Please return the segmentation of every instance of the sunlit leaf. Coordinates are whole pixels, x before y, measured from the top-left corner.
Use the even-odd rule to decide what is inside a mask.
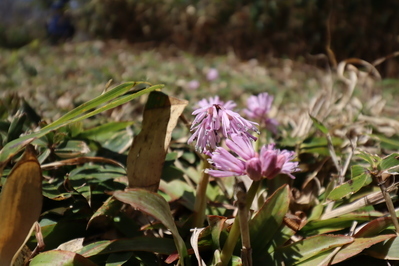
[[[373,154],[360,150],[356,157],[358,157],[368,162],[371,167],[371,168],[375,168],[379,163],[381,160],[379,156]]]
[[[334,248],[340,246],[354,242],[354,237],[339,235],[317,235],[319,236],[310,237],[299,241],[284,247],[276,249],[276,252],[280,253],[280,256],[284,259],[285,265],[295,265],[306,260],[318,255],[323,252]]]
[[[340,249],[338,253],[329,260],[325,260],[334,250],[329,250],[300,263],[295,265],[306,266],[316,266],[314,265],[322,266],[326,266],[338,263],[346,260],[357,255],[363,251],[371,246],[396,236],[397,235],[381,235],[376,237],[364,238],[355,238],[353,242],[344,246]]]
[[[308,235],[312,235],[330,232],[337,231],[346,228],[350,227],[354,221],[363,222],[370,221],[377,217],[373,216],[368,213],[349,213],[351,214],[341,215],[341,216],[324,220],[313,220],[308,222],[300,231]]]
[[[91,261],[83,256],[73,252],[60,250],[52,250],[50,251],[44,252],[34,257],[30,263],[30,265],[34,266],[37,265],[57,265],[90,266],[95,266],[96,264]]]
[[[377,235],[383,230],[389,226],[392,225],[392,221],[391,217],[381,217],[371,221],[361,228],[355,235],[355,237],[363,237],[363,238],[367,237],[371,237]]]
[[[328,134],[328,130],[321,121],[320,121],[316,118],[310,114],[309,115],[313,123],[313,125],[323,133],[326,134]]]
[[[328,198],[330,200],[336,201],[344,197],[355,193],[361,189],[363,187],[371,183],[372,181],[370,174],[366,173],[362,173],[362,174],[336,187],[329,193]]]
[[[397,168],[399,168],[399,153],[392,153],[394,154],[390,154],[390,155],[383,158],[382,159],[380,165],[379,165],[381,170],[389,170]]]
[[[108,122],[110,123],[103,124],[99,126],[86,130],[77,135],[77,137],[82,138],[86,138],[101,142],[105,141],[111,136],[117,132],[130,126],[134,124],[134,122]]]
[[[77,157],[88,153],[90,150],[86,143],[83,141],[74,140],[70,140],[66,142],[61,143],[63,144],[58,146],[54,148],[54,153],[59,157],[64,159]]]

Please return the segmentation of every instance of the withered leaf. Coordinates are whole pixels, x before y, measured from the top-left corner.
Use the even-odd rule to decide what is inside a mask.
[[[0,196],[0,212],[2,215],[0,221],[0,265],[10,265],[14,256],[24,244],[30,234],[31,229],[35,221],[37,221],[40,215],[42,206],[42,192],[41,188],[42,176],[40,165],[37,160],[33,146],[28,145],[25,152],[22,157],[13,168],[8,177]]]
[[[158,188],[161,176],[165,158],[169,144],[171,140],[171,134],[177,123],[178,119],[188,102],[187,101],[168,96],[160,91],[154,91],[150,93],[143,115],[143,123],[141,132],[135,137],[131,148],[128,155],[127,164],[127,173],[129,184],[129,188],[141,188],[155,192]]]

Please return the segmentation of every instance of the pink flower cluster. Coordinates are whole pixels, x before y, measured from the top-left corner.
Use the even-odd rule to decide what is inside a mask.
[[[245,175],[249,176],[252,180],[260,180],[263,178],[271,179],[275,177],[280,173],[289,175],[291,178],[295,178],[292,173],[298,171],[298,162],[293,162],[296,153],[289,151],[276,149],[274,144],[264,145],[258,154],[253,148],[252,141],[257,139],[249,133],[251,131],[259,133],[256,127],[257,123],[249,121],[243,118],[237,113],[231,110],[237,105],[231,101],[224,103],[216,96],[208,100],[204,99],[198,103],[198,107],[192,114],[196,116],[192,124],[191,130],[193,133],[187,143],[191,143],[196,140],[196,149],[210,156],[209,163],[216,169],[205,169],[207,173],[215,177],[240,176]],[[267,119],[267,114],[270,109],[273,98],[266,93],[255,96],[248,101],[249,105],[245,112],[249,117],[260,120]],[[226,138],[226,145],[233,153],[228,151],[222,147],[218,147],[222,137]]]
[[[267,129],[276,134],[277,132],[277,127],[278,123],[275,119],[269,118],[268,114],[271,109],[272,104],[274,97],[265,92],[260,94],[256,96],[252,95],[247,100],[247,109],[244,109],[244,112],[247,117],[254,120],[264,124]]]
[[[196,116],[191,127],[191,131],[194,131],[188,142],[189,144],[196,140],[196,149],[202,152],[206,151],[207,149],[214,150],[221,139],[221,136],[228,138],[231,134],[244,133],[247,137],[257,140],[249,132],[251,131],[259,133],[257,127],[257,123],[249,121],[243,118],[237,113],[231,110],[237,105],[232,100],[225,103],[218,98],[218,95],[208,100],[204,99],[198,103],[199,106],[192,114]]]
[[[261,148],[260,155],[255,151],[250,140],[247,138],[237,134],[232,134],[230,139],[226,139],[226,144],[229,149],[240,157],[236,157],[225,149],[221,147],[216,148],[215,151],[210,154],[211,158],[209,160],[210,164],[214,166],[217,170],[211,169],[206,169],[207,173],[215,177],[223,177],[248,175],[251,179],[256,181],[263,178],[272,179],[281,173],[289,175],[293,180],[295,177],[291,173],[299,170],[298,166],[298,162],[292,162],[295,156],[295,153],[290,151],[274,149],[274,144],[265,145]]]

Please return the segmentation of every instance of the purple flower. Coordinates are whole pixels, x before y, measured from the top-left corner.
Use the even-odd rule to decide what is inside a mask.
[[[266,128],[273,132],[273,133],[277,133],[277,128],[278,122],[274,119],[268,118],[268,114],[271,109],[272,104],[274,97],[265,92],[266,93],[261,93],[257,96],[251,95],[247,100],[247,109],[244,109],[244,112],[248,118],[258,121],[265,124]]]
[[[196,140],[196,148],[202,152],[203,152],[208,148],[213,151],[221,140],[221,136],[228,138],[232,134],[242,133],[255,140],[257,139],[247,132],[249,131],[258,132],[256,127],[257,123],[249,121],[243,118],[237,113],[231,110],[237,105],[232,100],[225,103],[219,100],[218,95],[208,100],[204,99],[198,102],[198,107],[192,114],[196,116],[191,127],[192,135],[187,142],[190,143]]]
[[[188,82],[188,88],[191,90],[197,90],[199,88],[200,84],[198,80],[190,80],[192,81]]]
[[[208,73],[207,71],[206,77],[208,81],[212,81],[216,80],[219,76],[218,70],[214,68],[210,68],[212,69],[209,69]]]
[[[295,153],[292,151],[275,149],[275,144],[270,144],[262,147],[260,153],[260,159],[262,163],[262,176],[267,177],[265,178],[271,179],[280,173],[286,174],[290,176],[291,178],[295,179],[295,177],[290,173],[298,171],[298,162],[291,162],[295,157]]]
[[[272,179],[281,173],[289,175],[292,179],[296,178],[290,173],[298,171],[298,162],[291,162],[294,158],[294,152],[283,150],[274,149],[274,144],[270,144],[261,148],[260,155],[254,151],[251,141],[244,135],[232,134],[230,139],[226,139],[226,146],[239,156],[238,158],[234,156],[225,149],[221,147],[217,147],[214,152],[211,153],[209,161],[216,169],[206,169],[207,173],[215,177],[223,177],[248,175],[252,180],[256,181],[265,178]]]

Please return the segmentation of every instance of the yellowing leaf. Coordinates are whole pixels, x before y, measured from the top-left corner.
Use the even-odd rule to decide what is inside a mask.
[[[1,215],[0,224],[0,265],[10,265],[14,256],[24,244],[34,223],[39,218],[42,206],[42,193],[41,189],[42,175],[40,165],[37,160],[33,147],[28,145],[25,152],[22,157],[14,167],[10,173],[4,186],[0,198],[0,211]]]
[[[166,94],[154,90],[150,95],[144,111],[143,120],[143,124],[141,132],[135,137],[131,148],[128,155],[127,164],[127,174],[130,188],[143,188],[155,192],[158,188],[167,151],[171,138],[171,134],[177,123],[178,119],[188,102],[187,101],[167,96]]]

